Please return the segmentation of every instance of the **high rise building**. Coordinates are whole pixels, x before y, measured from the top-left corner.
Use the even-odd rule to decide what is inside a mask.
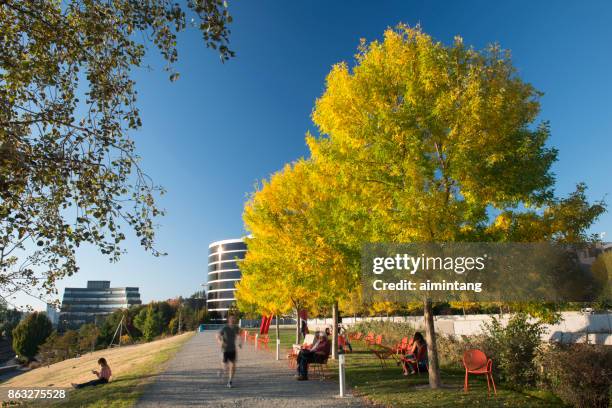
[[[119,309],[128,308],[133,305],[142,304],[138,287],[122,287],[110,288],[110,281],[87,281],[87,288],[65,288],[60,314],[60,326],[65,329],[78,328],[81,324],[94,322],[99,318],[103,317],[110,314]]]
[[[241,239],[228,239],[214,242],[209,245],[208,266],[207,282],[206,286],[207,298],[207,307],[212,320],[219,321],[225,321],[229,310],[235,303],[235,284],[241,279],[241,275],[238,265],[240,261],[244,259],[247,249],[246,243]]]
[[[57,327],[59,320],[59,313],[55,305],[49,304],[47,304],[47,306],[46,313],[53,326],[53,327]]]

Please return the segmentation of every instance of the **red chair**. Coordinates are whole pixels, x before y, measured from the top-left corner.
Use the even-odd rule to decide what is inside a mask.
[[[366,345],[370,344],[374,344],[371,342],[373,342],[375,338],[375,334],[372,332],[370,332],[366,335],[368,336],[363,337],[362,339]]]
[[[269,350],[269,344],[268,346],[269,340],[269,339],[268,335],[260,335],[258,338],[258,342],[260,347],[262,346],[267,350]]]
[[[411,358],[408,358],[404,356],[400,356],[399,360],[403,363],[409,364],[417,374],[421,374],[421,362],[425,366],[425,370],[422,372],[428,372],[428,364],[427,347],[417,347],[417,355]]]
[[[413,343],[413,339],[409,339],[408,337],[403,337],[405,338],[402,338],[401,342],[396,344],[396,346],[394,347],[397,354],[405,354],[410,350],[411,350]]]
[[[372,333],[370,333],[364,340],[365,344],[369,346],[378,345],[382,345],[382,335],[376,335]]]
[[[363,333],[361,332],[357,332],[355,333],[351,333],[349,336],[349,338],[356,341],[361,339],[363,337]]]
[[[339,335],[338,338],[338,345],[339,349],[343,350],[344,353],[346,353],[350,352],[350,348],[347,347],[348,343],[345,336],[343,335]]]
[[[481,375],[485,375],[487,379],[488,392],[490,395],[490,387],[492,382],[495,396],[496,394],[496,388],[492,373],[492,369],[493,361],[486,356],[482,351],[475,349],[465,351],[463,358],[463,363],[466,371],[465,373],[464,392],[468,392],[469,388],[468,379],[468,374]]]

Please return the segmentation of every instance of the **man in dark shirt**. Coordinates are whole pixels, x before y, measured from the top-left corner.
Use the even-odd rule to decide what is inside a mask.
[[[223,371],[228,373],[228,380],[227,387],[232,388],[232,382],[236,368],[236,338],[240,339],[239,347],[242,347],[241,337],[239,335],[239,327],[235,326],[235,320],[234,316],[229,316],[227,323],[217,334],[217,339],[222,348],[223,356]]]
[[[331,345],[325,333],[318,333],[318,339],[310,349],[302,349],[299,353],[297,359],[298,366],[297,368],[298,374],[297,379],[301,381],[308,380],[308,364],[315,362],[322,362],[328,359],[331,349]]]

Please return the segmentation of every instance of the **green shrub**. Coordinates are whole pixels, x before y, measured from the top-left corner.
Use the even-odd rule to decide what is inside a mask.
[[[20,322],[12,332],[13,344],[13,348],[20,358],[24,358],[30,361],[35,357],[38,352],[40,346],[42,345],[52,332],[52,323],[47,317],[45,313],[39,312],[33,312]]]
[[[600,345],[575,344],[571,345],[554,345],[542,352],[539,358],[542,365],[542,382],[565,403],[577,408],[607,408],[610,403],[610,395],[612,380],[612,347]]]
[[[39,348],[39,355],[41,363],[47,365],[59,362],[67,359],[76,357],[79,353],[79,339],[78,332],[73,330],[69,330],[61,335],[54,331]]]
[[[497,372],[499,376],[509,387],[518,389],[536,384],[537,375],[534,360],[541,346],[541,336],[545,330],[543,324],[538,321],[531,323],[528,316],[522,313],[516,313],[509,321],[505,328],[498,319],[494,317],[491,322],[483,325],[485,337],[485,348],[484,352],[494,360],[494,366],[498,368]]]
[[[478,336],[447,336],[439,334],[436,336],[437,342],[437,346],[440,365],[441,367],[457,369],[458,368],[463,369],[463,356],[466,351],[472,349],[478,349],[484,352],[489,358],[493,354],[491,350],[486,337],[482,335]]]

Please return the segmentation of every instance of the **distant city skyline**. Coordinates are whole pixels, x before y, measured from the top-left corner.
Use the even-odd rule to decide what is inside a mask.
[[[154,70],[140,69],[135,75],[144,127],[133,135],[145,171],[168,192],[159,202],[168,215],[160,220],[158,248],[169,255],[158,259],[143,250],[134,234],[127,234],[126,253],[119,263],[111,264],[91,247],[81,247],[78,253],[79,273],[58,282],[58,295],[47,300],[61,299],[64,287],[85,287],[87,280],[111,280],[114,286],[139,286],[143,303],[188,295],[200,290],[207,273],[207,251],[209,242],[245,235],[241,217],[243,205],[256,183],[307,152],[303,137],[307,131],[317,132],[309,116],[333,64],[346,60],[351,66],[361,37],[369,41],[381,38],[385,29],[400,22],[420,26],[435,39],[449,44],[455,35],[463,36],[465,44],[481,49],[493,41],[510,50],[520,77],[544,93],[539,120],[550,121],[552,135],[548,144],[559,149],[559,160],[553,167],[559,196],[566,196],[580,182],[587,183],[589,200],[609,199],[612,188],[612,119],[609,97],[612,93],[612,50],[608,41],[612,36],[612,3],[600,1],[586,3],[566,2],[432,2],[383,1],[375,4],[362,2],[228,2],[233,17],[231,46],[237,53],[236,58],[222,65],[217,54],[203,46],[200,33],[193,29],[179,36],[179,80],[171,84],[161,59],[153,51],[146,61]],[[605,213],[591,229],[592,233],[606,233],[604,240],[612,241],[612,213]],[[46,304],[21,293],[11,303],[45,310]]]

